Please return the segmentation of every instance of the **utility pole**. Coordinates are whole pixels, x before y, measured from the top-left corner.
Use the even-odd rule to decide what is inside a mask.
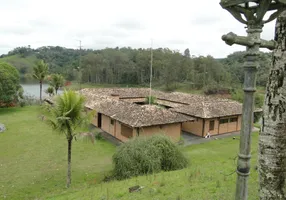
[[[78,68],[79,76],[79,90],[81,93],[81,85],[82,73],[81,58],[82,54],[81,56],[82,52],[81,53],[82,49],[82,41],[81,40],[77,40],[79,41],[79,46],[80,50],[79,54],[80,52],[79,59],[79,64]]]
[[[151,53],[150,57],[151,55],[150,66],[150,85],[149,100],[149,105],[151,105],[151,101],[152,89],[152,71],[153,57],[153,49],[152,51],[153,43],[153,39],[151,39],[151,48],[150,52],[151,50],[150,54]]]
[[[204,70],[203,74],[204,72],[203,79],[203,86],[205,90],[205,86],[206,82],[205,83],[206,75],[206,64],[203,64]]]

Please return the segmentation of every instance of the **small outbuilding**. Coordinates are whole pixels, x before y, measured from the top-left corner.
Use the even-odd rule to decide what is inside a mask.
[[[242,110],[242,106],[240,103],[226,99],[207,99],[185,106],[174,108],[171,110],[177,112],[196,118],[196,121],[187,122],[183,123],[182,128],[183,131],[192,133],[199,136],[204,137],[209,133],[209,135],[216,135],[233,132],[240,131],[241,127],[241,120],[242,116],[241,114]]]

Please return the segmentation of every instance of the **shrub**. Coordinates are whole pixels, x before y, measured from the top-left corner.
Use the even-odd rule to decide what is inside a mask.
[[[20,108],[21,107],[27,106],[26,105],[25,101],[19,101]]]
[[[263,112],[254,112],[254,123],[259,123],[260,119],[262,118]]]
[[[180,145],[184,145],[185,143],[185,138],[182,136],[181,136],[179,141],[178,144]]]
[[[161,156],[161,169],[165,171],[169,171],[174,170],[181,169],[186,167],[188,163],[187,160],[182,153],[178,148],[170,139],[163,135],[156,135],[154,136],[149,138],[147,142],[151,145],[156,147],[160,152]]]
[[[18,99],[19,95],[23,91],[19,91],[21,90],[20,82],[19,84],[20,79],[18,70],[13,66],[7,63],[1,62],[0,63],[0,107],[5,107],[14,106]]]
[[[95,139],[98,140],[104,140],[104,139],[101,132],[96,132],[95,135]]]
[[[210,86],[204,89],[204,94],[207,95],[216,95],[214,94],[226,95],[230,94],[230,90],[227,88],[221,88]]]
[[[168,83],[170,84],[166,84],[164,90],[168,92],[172,92],[176,90],[178,88],[176,84],[177,83]]]
[[[239,89],[234,89],[231,94],[232,95],[232,99],[242,103],[243,102],[243,98],[244,94],[243,95],[243,90]]]
[[[232,91],[232,99],[238,101],[242,103],[243,101],[244,95],[243,90],[239,89],[236,89]],[[264,96],[256,92],[254,98],[254,103],[255,107],[260,108],[263,106],[264,98]]]
[[[254,104],[255,102],[255,107],[260,108],[263,106],[264,100],[264,96],[258,93],[255,93],[255,97]]]
[[[145,103],[148,104],[149,104],[149,100],[151,105],[152,105],[156,104],[156,100],[157,100],[155,96],[147,96],[145,99]]]
[[[168,171],[173,170],[181,169],[187,166],[188,163],[187,160],[179,150],[177,146],[168,138],[162,135],[156,135],[149,137],[139,137],[129,141],[121,145],[116,152],[113,157],[114,169],[113,174],[114,178],[119,179],[124,179],[140,175],[156,173],[162,170]]]
[[[24,95],[22,99],[19,100],[19,105],[22,107],[32,105],[40,105],[40,100],[33,96],[29,95]]]
[[[45,94],[46,92],[49,96],[53,96],[54,94],[54,88],[51,86],[50,86],[45,90]]]

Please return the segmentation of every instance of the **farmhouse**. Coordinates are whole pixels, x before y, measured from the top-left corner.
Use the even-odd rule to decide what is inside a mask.
[[[196,119],[195,121],[185,122],[182,128],[184,131],[192,133],[196,135],[204,137],[208,133],[211,135],[215,135],[227,133],[231,132],[240,131],[241,127],[241,121],[242,105],[238,102],[222,99],[207,99],[209,100],[204,100],[185,106],[178,107],[172,109],[172,111],[186,114],[186,115],[195,117]]]
[[[130,138],[141,135],[149,135],[158,133],[162,133],[172,137],[175,141],[179,140],[182,131],[204,137],[208,133],[212,135],[222,134],[236,131],[240,131],[242,108],[242,104],[232,100],[198,95],[180,93],[176,92],[168,93],[160,91],[152,90],[152,96],[156,97],[156,105],[146,105],[145,99],[149,94],[149,90],[144,88],[102,88],[100,89],[84,89],[79,92],[85,96],[87,100],[85,105],[87,109],[96,111],[92,124],[122,141],[126,141]]]
[[[117,95],[110,96],[101,94],[97,94],[95,90],[91,91],[87,89],[81,91],[83,95],[87,97],[86,108],[88,109],[96,111],[92,124],[122,141],[126,141],[130,138],[141,135],[150,135],[156,133],[160,133],[168,135],[176,141],[180,139],[181,130],[183,122],[191,121],[195,120],[193,118],[179,113],[174,112],[158,107],[154,105],[139,105],[131,103],[124,101],[120,101]]]

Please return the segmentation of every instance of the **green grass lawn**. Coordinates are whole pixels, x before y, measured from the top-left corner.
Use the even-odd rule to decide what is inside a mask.
[[[144,176],[122,181],[115,181],[107,183],[102,183],[92,186],[86,186],[85,189],[65,191],[60,194],[51,194],[48,199],[55,199],[64,200],[77,199],[112,200],[116,199],[125,200],[149,200],[153,199],[160,200],[194,200],[227,200],[234,199],[236,176],[234,172],[236,165],[236,158],[239,141],[238,139],[234,140],[231,137],[206,143],[195,145],[182,149],[190,161],[190,166],[186,169],[170,172],[163,172],[159,174]],[[258,133],[253,133],[253,145],[251,175],[249,181],[249,199],[258,199],[258,177],[255,169],[256,163]],[[129,193],[128,188],[137,185],[145,187],[140,192]]]
[[[67,164],[67,142],[64,136],[51,131],[51,128],[38,118],[39,112],[39,107],[25,107],[23,108],[18,108],[0,109],[0,123],[4,123],[7,129],[4,133],[0,133],[0,199],[4,198],[9,199],[33,199],[53,193],[65,191],[66,172]],[[111,157],[115,151],[115,147],[107,142],[101,141],[94,144],[74,141],[72,149],[72,188],[81,188],[87,185],[94,184],[101,180],[106,172],[112,169],[111,161]]]
[[[114,181],[107,183],[100,182],[104,175],[112,169],[111,158],[116,148],[104,141],[93,144],[74,141],[72,153],[72,186],[69,190],[65,188],[67,159],[67,143],[64,136],[53,133],[47,125],[38,119],[38,107],[27,107],[23,108],[0,109],[0,123],[4,123],[8,130],[0,135],[0,199],[6,195],[6,199],[60,199],[64,200],[75,199],[113,200],[117,199],[124,200],[183,200],[195,199],[202,200],[227,200],[234,199],[236,176],[234,172],[236,165],[236,156],[238,151],[239,139],[227,138],[182,148],[182,150],[190,161],[189,167],[180,171],[167,172],[120,181]],[[251,175],[249,181],[249,199],[258,199],[258,177],[255,169],[256,163],[258,134],[254,132],[252,146]],[[137,185],[145,187],[140,192],[129,193],[128,188]]]

